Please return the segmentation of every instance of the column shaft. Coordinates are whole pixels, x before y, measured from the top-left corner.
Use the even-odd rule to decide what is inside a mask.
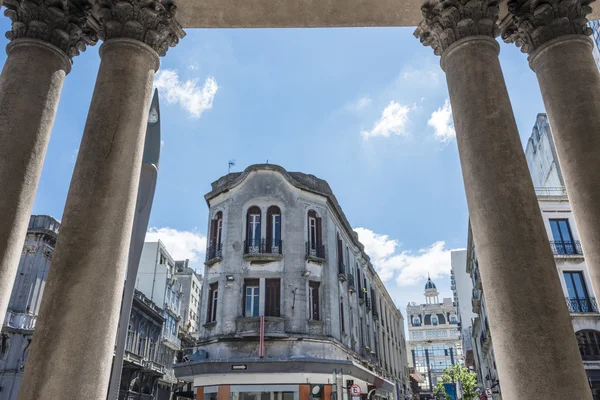
[[[590,276],[596,296],[600,296],[600,74],[591,52],[593,46],[591,40],[583,35],[572,35],[561,37],[546,43],[530,56],[530,63],[538,78],[545,107],[549,118],[561,168],[564,177],[589,271]]]
[[[102,58],[79,153],[64,212],[60,237],[58,241],[18,400],[79,398],[100,399],[106,398],[116,333],[140,170],[144,136],[150,102],[153,76],[158,67],[158,56],[155,51],[141,42],[130,39],[113,39],[105,42],[100,51]]]
[[[23,246],[38,183],[64,80],[70,69],[70,61],[62,51],[51,44],[33,39],[17,39],[7,46],[8,55],[0,79],[0,251],[0,322],[4,320]]]
[[[442,67],[446,73],[472,229],[478,256],[503,398],[510,399],[545,398],[591,400],[591,394],[573,331],[535,193],[530,177],[498,58],[499,44],[489,36],[474,36],[456,41],[442,54]]]

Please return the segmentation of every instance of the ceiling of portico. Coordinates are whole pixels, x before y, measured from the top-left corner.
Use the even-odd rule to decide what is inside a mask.
[[[422,19],[420,8],[422,0],[174,0],[177,7],[177,18],[184,28],[264,28],[335,27],[374,27],[397,26],[416,26]],[[589,19],[598,19],[600,15],[600,5],[592,4],[594,10]],[[504,0],[501,6],[501,19],[507,12]]]

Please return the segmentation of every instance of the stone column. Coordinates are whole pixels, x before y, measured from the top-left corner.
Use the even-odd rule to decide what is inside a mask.
[[[572,7],[566,8],[550,2],[536,3],[536,7],[524,7],[516,2],[508,2],[512,17],[503,29],[502,37],[507,42],[516,43],[524,53],[528,53],[530,66],[537,75],[545,107],[549,118],[561,168],[576,221],[595,294],[600,297],[600,81],[600,73],[592,55],[593,43],[587,36],[592,33],[585,17],[591,10],[588,0],[575,0]]]
[[[141,164],[141,160],[154,74],[159,66],[159,55],[164,55],[169,46],[174,46],[184,33],[174,19],[174,10],[158,3],[139,0],[105,0],[98,3],[101,28],[98,36],[105,41],[100,50],[101,63],[63,216],[62,225],[18,399],[106,399],[123,287]]]
[[[422,8],[425,19],[415,33],[425,45],[432,46],[436,54],[441,55],[441,65],[446,74],[472,230],[478,257],[502,394],[505,399],[549,398],[592,400],[591,394],[565,302],[535,193],[529,174],[498,57],[499,46],[495,39],[499,32],[496,22],[498,17],[498,2],[494,0],[431,1]]]
[[[71,58],[87,45],[95,43],[94,35],[85,26],[84,18],[88,10],[75,14],[67,7],[47,1],[19,0],[7,0],[5,14],[12,19],[12,30],[6,34],[10,41],[7,47],[7,57],[0,78],[0,189],[0,270],[0,322],[4,320],[21,253],[37,187],[64,80],[71,67]]]

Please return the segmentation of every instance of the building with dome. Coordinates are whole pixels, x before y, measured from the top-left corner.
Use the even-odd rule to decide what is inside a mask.
[[[423,378],[419,385],[421,390],[420,395],[421,400],[434,398],[433,391],[445,368],[451,365],[462,363],[462,348],[459,335],[457,309],[456,305],[451,298],[444,298],[440,303],[439,292],[434,282],[429,277],[424,287],[425,304],[419,304],[412,302],[407,307],[408,328],[409,334],[407,345],[409,365]]]
[[[197,400],[227,399],[240,400],[348,400],[369,398],[403,400],[409,396],[407,358],[403,316],[393,302],[326,181],[305,173],[291,172],[272,164],[252,165],[242,172],[230,173],[212,183],[212,189],[205,197],[209,208],[208,239],[201,302],[199,341],[196,351],[175,367],[177,378],[192,383]]]

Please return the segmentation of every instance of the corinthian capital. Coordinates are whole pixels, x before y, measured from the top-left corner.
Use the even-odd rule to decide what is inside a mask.
[[[185,34],[182,28],[175,18],[175,5],[164,0],[100,0],[98,13],[101,24],[101,29],[99,33],[100,38],[105,41],[116,38],[130,38],[144,43],[152,48],[161,56],[165,55],[169,47],[174,47]]]
[[[590,0],[509,0],[508,7],[510,15],[502,25],[502,39],[508,43],[514,43],[521,48],[522,52],[530,54],[543,44],[552,39],[565,35],[578,34],[589,35],[593,32],[587,25],[586,15],[591,13]]]
[[[69,0],[5,0],[4,5],[6,9],[4,14],[12,20],[12,30],[7,32],[6,37],[11,41],[22,38],[37,39],[50,43],[60,49],[70,58],[79,55],[80,51],[84,51],[88,45],[93,45],[98,41],[95,32],[88,24],[88,18],[91,12],[91,4],[85,0],[81,2],[80,7],[75,7]]]
[[[427,0],[421,8],[424,19],[419,25],[414,33],[423,45],[432,47],[435,55],[441,55],[450,45],[459,40],[471,36],[486,36],[494,38],[499,35],[499,29],[496,23],[499,11],[498,0]]]

